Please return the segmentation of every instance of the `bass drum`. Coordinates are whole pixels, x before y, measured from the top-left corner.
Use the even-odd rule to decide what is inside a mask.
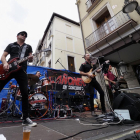
[[[41,93],[35,93],[29,96],[30,115],[30,117],[41,118],[45,116],[47,114],[49,106],[48,95]]]

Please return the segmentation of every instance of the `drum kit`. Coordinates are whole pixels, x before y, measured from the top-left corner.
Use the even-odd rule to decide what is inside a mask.
[[[36,75],[30,74],[27,75],[28,79],[28,91],[29,95],[28,93],[29,107],[30,108],[29,111],[30,117],[37,118],[41,118],[47,114],[49,107],[49,98],[48,91],[52,89],[52,86],[50,82],[47,78],[44,78],[40,80],[39,79]],[[16,88],[17,88],[16,93],[16,100],[22,101],[21,100],[22,98],[21,93],[19,87],[17,87],[15,86],[17,85],[10,85],[10,90],[15,91]]]
[[[44,76],[46,77],[40,80],[39,77],[33,74],[27,74],[28,80],[28,93],[29,109],[29,113],[31,118],[41,118],[45,116],[46,115],[51,116],[53,113],[53,107],[51,107],[55,104],[56,100],[57,99],[53,100],[53,91],[57,92],[56,91],[56,82],[53,90],[52,89],[52,83],[48,79],[46,75]],[[19,88],[17,85],[13,85],[11,81],[9,84],[9,85],[7,97],[5,104],[0,110],[0,116],[3,114],[7,114],[10,112],[11,115],[12,113],[12,116],[16,116],[20,114],[22,114],[21,109],[21,104],[22,96]],[[58,76],[63,74],[61,73],[54,72],[50,71],[47,71],[47,73],[49,76],[50,77],[54,77],[56,81],[56,78]],[[11,94],[12,96],[14,98],[11,98]],[[15,103],[18,102],[19,104]],[[18,111],[18,112],[15,111],[19,110]],[[10,107],[9,105],[10,103]]]

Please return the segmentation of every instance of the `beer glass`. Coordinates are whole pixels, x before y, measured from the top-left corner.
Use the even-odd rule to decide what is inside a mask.
[[[31,128],[31,126],[24,126],[23,129],[23,140],[29,140],[30,136]]]

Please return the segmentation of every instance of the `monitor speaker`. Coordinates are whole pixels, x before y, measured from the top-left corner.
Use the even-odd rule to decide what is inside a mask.
[[[130,114],[131,119],[135,121],[140,121],[140,95],[136,93],[120,93],[115,99],[113,103],[113,109],[128,109]]]

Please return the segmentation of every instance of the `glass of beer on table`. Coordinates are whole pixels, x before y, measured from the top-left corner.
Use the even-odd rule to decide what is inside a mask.
[[[23,140],[29,140],[30,136],[31,128],[31,126],[24,126],[23,129]]]

